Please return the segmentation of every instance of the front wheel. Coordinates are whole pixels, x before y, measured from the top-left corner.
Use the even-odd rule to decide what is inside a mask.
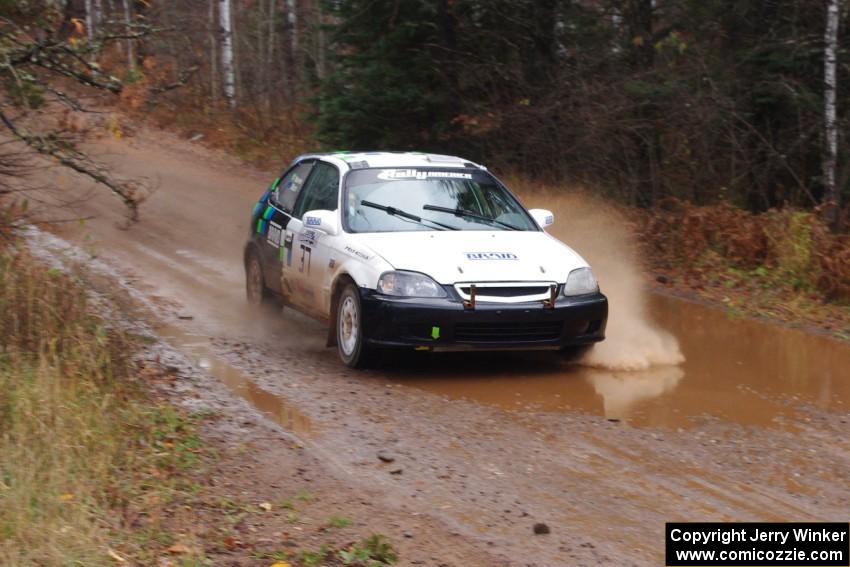
[[[349,368],[366,368],[372,361],[373,350],[366,343],[363,330],[362,312],[359,292],[354,284],[348,284],[340,295],[336,318],[337,346],[339,357]]]
[[[258,306],[268,303],[271,297],[271,293],[268,289],[265,284],[262,268],[259,258],[256,252],[252,251],[248,253],[245,265],[246,275],[246,296],[248,301],[251,305]]]

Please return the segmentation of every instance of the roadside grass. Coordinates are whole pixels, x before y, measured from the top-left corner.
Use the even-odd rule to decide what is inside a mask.
[[[343,565],[377,567],[396,563],[396,552],[383,536],[377,535],[352,543],[332,541],[355,522],[343,515],[334,515],[314,529],[329,536],[321,549],[262,552],[244,526],[274,508],[219,494],[207,484],[207,467],[221,457],[214,447],[207,447],[198,432],[199,423],[216,415],[207,411],[188,413],[156,398],[148,383],[165,377],[162,369],[134,361],[143,341],[138,335],[115,328],[93,305],[82,281],[60,270],[50,269],[14,245],[0,250],[0,566],[33,566],[163,565],[189,567],[213,565],[213,557],[222,552],[248,554],[268,565]],[[288,499],[277,502],[287,524],[303,524],[301,507],[311,507],[317,496],[301,489]]]
[[[200,466],[201,441],[194,430],[194,419],[152,399],[142,383],[148,370],[133,363],[136,346],[128,334],[111,327],[105,319],[94,314],[84,288],[70,276],[33,260],[25,251],[10,248],[0,252],[0,565],[112,565],[124,563],[152,564],[175,539],[165,526],[169,503],[199,490],[186,473]],[[202,558],[186,552],[184,559],[190,562]]]

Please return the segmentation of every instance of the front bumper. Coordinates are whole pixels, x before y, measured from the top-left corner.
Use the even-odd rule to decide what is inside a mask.
[[[378,294],[374,290],[360,289],[364,332],[368,344],[383,347],[414,347],[431,350],[496,350],[557,348],[592,344],[604,340],[608,309],[607,299],[602,293],[567,298],[560,295],[551,309],[540,302],[532,302],[511,304],[478,302],[474,308],[465,308],[460,298],[424,299],[396,298]]]

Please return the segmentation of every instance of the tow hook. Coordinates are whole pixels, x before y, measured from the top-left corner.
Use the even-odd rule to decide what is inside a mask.
[[[555,308],[555,304],[557,296],[557,285],[553,284],[550,287],[550,297],[543,301],[544,308],[553,309]]]
[[[469,309],[475,309],[476,301],[476,284],[472,284],[470,287],[469,299],[463,301],[464,308]]]

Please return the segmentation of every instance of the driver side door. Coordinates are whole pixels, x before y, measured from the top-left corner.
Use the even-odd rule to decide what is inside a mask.
[[[316,210],[337,211],[339,198],[340,172],[335,165],[318,160],[294,204],[291,221],[287,225],[284,238],[288,248],[283,269],[281,288],[287,301],[314,316],[323,317],[327,315],[326,302],[329,290],[325,289],[329,267],[330,251],[328,240],[332,237],[311,224],[311,217],[305,217],[305,213]]]

